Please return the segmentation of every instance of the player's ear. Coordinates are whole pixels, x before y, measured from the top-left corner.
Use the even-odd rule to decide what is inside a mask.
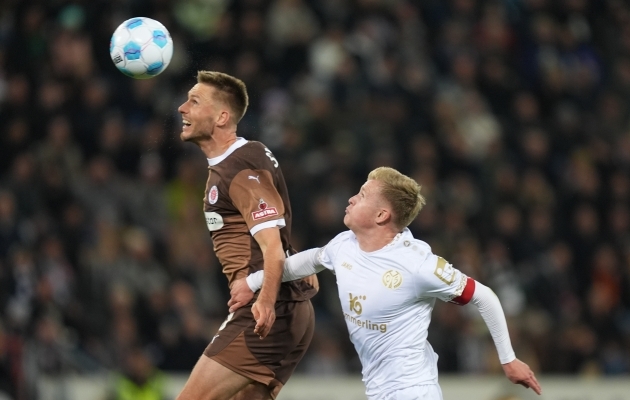
[[[388,223],[391,219],[391,213],[386,209],[380,209],[377,214],[376,219],[376,223],[379,225],[384,225]]]
[[[230,120],[230,113],[226,110],[222,110],[219,114],[217,119],[216,122],[217,126],[227,126]]]

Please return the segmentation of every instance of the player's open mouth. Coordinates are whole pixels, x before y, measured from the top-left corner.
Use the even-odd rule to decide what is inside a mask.
[[[185,120],[183,120],[183,129],[185,129],[187,127],[191,126],[191,123],[189,121]]]

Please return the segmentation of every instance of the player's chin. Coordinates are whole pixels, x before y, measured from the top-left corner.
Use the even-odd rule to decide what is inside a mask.
[[[351,228],[350,225],[350,221],[349,214],[345,214],[343,220],[344,225],[349,228]]]
[[[192,140],[193,138],[192,132],[185,128],[183,128],[180,134],[180,139],[185,142],[188,141]]]

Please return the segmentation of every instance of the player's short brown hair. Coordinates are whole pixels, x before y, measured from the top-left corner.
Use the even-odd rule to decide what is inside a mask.
[[[243,81],[230,75],[221,72],[200,70],[197,75],[197,79],[198,83],[203,83],[213,86],[217,91],[220,100],[226,103],[231,109],[233,113],[233,119],[235,124],[241,120],[247,109],[249,102],[246,85]]]
[[[426,203],[425,198],[420,194],[421,186],[413,179],[392,168],[386,167],[379,167],[370,172],[368,176],[368,180],[376,180],[381,183],[381,187],[380,191],[384,198],[388,201],[392,208],[394,224],[399,228],[407,227],[414,220],[421,209]]]

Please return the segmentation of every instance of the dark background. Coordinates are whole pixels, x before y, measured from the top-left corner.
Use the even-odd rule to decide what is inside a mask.
[[[622,0],[422,0],[240,0],[100,0],[64,1],[3,0],[0,7],[0,389],[18,398],[31,398],[37,376],[125,369],[125,355],[140,350],[160,370],[188,373],[227,313],[228,285],[213,254],[201,207],[208,164],[196,146],[179,143],[181,120],[177,112],[199,69],[221,70],[245,80],[252,103],[238,130],[241,137],[263,141],[274,153],[286,177],[295,216],[293,243],[298,250],[323,245],[342,229],[343,209],[373,168],[389,164],[421,182],[428,204],[409,228],[461,271],[493,288],[504,305],[516,353],[538,373],[614,375],[630,372],[630,131],[630,6]],[[440,304],[435,310],[429,339],[438,354],[441,372],[474,373],[501,372],[491,339],[474,308]],[[154,79],[136,82],[117,71],[107,54],[111,34],[121,22],[136,15],[161,20],[175,40],[175,53],[169,69]],[[357,373],[361,367],[347,336],[331,274],[323,272],[321,293],[316,297],[317,334],[298,371],[314,375]]]

